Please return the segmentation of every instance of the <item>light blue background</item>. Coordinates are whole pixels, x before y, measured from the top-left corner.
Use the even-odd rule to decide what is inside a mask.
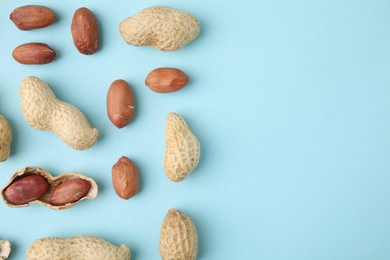
[[[29,165],[36,165],[47,169],[55,175],[69,171],[77,171],[94,178],[100,186],[99,196],[95,200],[85,201],[65,211],[56,211],[37,205],[21,209],[8,208],[0,202],[0,237],[12,241],[13,249],[10,259],[22,259],[30,243],[41,237],[54,236],[68,237],[82,234],[97,235],[116,244],[124,243],[131,248],[134,260],[159,259],[158,242],[161,223],[168,209],[172,207],[184,211],[193,219],[199,234],[199,259],[262,259],[266,260],[339,259],[390,259],[390,145],[390,29],[390,0],[347,1],[333,0],[191,1],[166,0],[125,1],[10,1],[0,0],[0,112],[10,120],[14,135],[11,158],[0,164],[0,185],[4,185],[16,170]],[[38,76],[49,84],[58,97],[80,108],[91,122],[102,133],[98,143],[87,151],[79,152],[67,147],[52,133],[35,130],[26,123],[21,113],[18,92],[20,81],[28,75]],[[151,48],[138,48],[126,45],[118,31],[119,22],[143,9],[154,5],[167,5],[192,13],[202,23],[202,32],[194,42],[180,51],[164,53]],[[181,183],[169,182],[163,170],[165,114],[172,111],[182,114],[202,144],[201,162],[195,172]],[[109,84],[119,78],[127,80],[133,87],[137,103],[135,120],[124,129],[116,130],[106,115],[105,99]],[[70,28],[73,11],[84,5],[96,14],[101,26],[102,47],[95,55],[85,56],[78,53],[73,45]],[[132,158],[138,166],[142,182],[140,193],[128,201],[118,199],[111,185],[111,167],[122,154]],[[58,22],[49,28],[27,32],[19,31],[8,18],[14,8],[27,4],[44,4],[57,12]],[[180,92],[164,95],[151,92],[143,83],[147,74],[156,67],[178,67],[189,75],[191,83]],[[49,44],[58,52],[58,60],[45,66],[22,66],[11,58],[12,50],[21,43],[39,41]]]

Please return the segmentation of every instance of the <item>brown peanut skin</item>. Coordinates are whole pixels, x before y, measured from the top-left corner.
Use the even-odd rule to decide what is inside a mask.
[[[15,9],[10,15],[11,21],[15,24],[18,29],[23,30],[29,30],[47,27],[54,23],[56,20],[56,16],[54,12],[49,8],[44,6],[36,5],[25,5],[27,6],[22,6]]]
[[[112,180],[114,189],[118,196],[123,199],[128,199],[134,196],[138,192],[139,184],[139,177],[137,169],[134,163],[128,157],[122,156],[118,161],[112,168]]]
[[[56,52],[46,44],[42,43],[27,43],[19,46],[15,48],[12,54],[13,58],[18,62],[22,64],[46,64],[51,62],[55,59],[56,55]]]
[[[152,90],[159,93],[168,93],[177,91],[181,89],[189,82],[189,78],[184,72],[178,69],[174,68],[157,68],[149,73],[144,83]]]
[[[107,96],[107,113],[109,118],[114,125],[118,128],[122,128],[128,124],[129,124],[133,117],[134,113],[134,104],[135,106],[134,96],[130,86],[126,81],[122,80],[115,80],[111,85],[108,91]]]
[[[71,27],[72,36],[74,44],[78,51],[83,54],[88,55],[94,54],[98,50],[99,44],[99,30],[97,20],[95,16],[89,9],[83,7],[76,10],[74,14],[72,22]]]
[[[79,178],[75,178],[77,179],[72,179],[64,182],[57,186],[53,191],[50,197],[50,202],[51,204],[56,206],[65,205],[69,203],[73,203],[84,197],[88,192],[90,188],[91,185],[89,181]]]
[[[28,175],[17,180],[7,187],[4,193],[4,196],[7,201],[12,203],[16,205],[24,204],[39,198],[40,197],[45,194],[49,187],[47,180],[41,176],[37,175]]]

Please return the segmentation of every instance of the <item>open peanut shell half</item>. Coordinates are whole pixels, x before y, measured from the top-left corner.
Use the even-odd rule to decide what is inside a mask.
[[[86,176],[73,172],[67,172],[55,177],[51,175],[47,170],[34,166],[28,166],[17,171],[11,178],[1,191],[2,197],[7,206],[15,208],[20,208],[25,207],[35,203],[40,204],[55,210],[60,210],[69,208],[85,199],[94,199],[98,193],[98,186],[94,180]],[[82,185],[78,184],[77,182],[81,183]]]

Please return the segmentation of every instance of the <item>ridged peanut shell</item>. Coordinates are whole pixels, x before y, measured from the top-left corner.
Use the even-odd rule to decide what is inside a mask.
[[[40,204],[49,208],[56,210],[60,210],[69,208],[77,204],[85,199],[93,199],[97,196],[98,192],[98,187],[95,181],[91,178],[80,174],[75,172],[67,172],[55,177],[52,176],[49,172],[42,168],[34,166],[30,166],[21,169],[15,173],[1,191],[3,200],[7,206],[15,208],[19,208],[26,207],[32,204]],[[17,205],[7,200],[5,195],[7,188],[13,184],[17,180],[30,175],[38,175],[42,177],[48,181],[49,187],[46,192],[42,196],[35,200],[31,201],[27,203]],[[78,200],[74,202],[68,203],[64,205],[51,205],[51,195],[56,188],[56,187],[69,180],[76,179],[80,178],[90,183],[90,187],[87,193],[83,197]]]
[[[10,254],[11,250],[11,245],[9,241],[5,240],[0,240],[0,258],[1,260],[6,259],[7,259]]]
[[[120,25],[120,32],[123,38],[128,44],[136,46],[151,46],[163,51],[173,51],[182,48],[193,40],[198,36],[200,29],[200,23],[194,16],[179,10],[165,6],[154,6],[142,10],[138,13],[122,21]]]
[[[130,260],[131,254],[130,249],[125,245],[116,246],[109,242],[101,238],[94,236],[77,236],[70,238],[62,238],[54,237],[42,238],[35,241],[30,245],[26,253],[27,260],[100,260]]]
[[[164,162],[164,169],[166,174],[169,179],[175,182],[179,182],[191,174],[198,164],[200,157],[200,144],[197,138],[193,133],[183,118],[179,114],[171,112],[167,115],[165,132],[166,138],[166,146]]]
[[[122,80],[116,80],[111,84],[107,94],[107,98],[106,102],[107,108],[107,113],[110,120],[117,128],[122,128],[129,124],[132,119],[134,115],[135,102],[133,93],[130,86],[126,81]]]
[[[16,25],[18,29],[23,30],[29,30],[42,28],[52,25],[56,20],[56,16],[54,12],[49,8],[45,6],[37,5],[27,5],[16,8],[10,15],[10,20]]]
[[[195,260],[197,255],[198,249],[198,241],[197,232],[195,226],[189,217],[183,213],[179,211],[174,209],[170,209],[167,214],[163,222],[160,233],[159,247],[160,253],[162,260]]]
[[[45,82],[38,78],[30,75],[23,80],[19,89],[19,93],[21,101],[21,109],[25,119],[33,127],[40,130],[51,130],[66,144],[76,150],[86,150],[95,144],[99,135],[98,130],[92,127],[82,112],[74,106],[60,100],[56,97],[50,88]]]
[[[0,117],[0,162],[7,160],[10,154],[12,139],[12,131],[10,126],[7,120],[1,114]]]

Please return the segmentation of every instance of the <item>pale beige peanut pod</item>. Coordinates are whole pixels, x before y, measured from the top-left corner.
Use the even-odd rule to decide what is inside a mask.
[[[50,174],[49,172],[42,168],[34,166],[29,166],[19,170],[10,178],[9,182],[5,185],[1,191],[1,193],[3,200],[8,207],[17,208],[21,208],[26,207],[32,204],[40,204],[54,210],[61,210],[70,208],[79,203],[83,200],[88,199],[94,199],[98,194],[98,186],[96,182],[91,178],[82,174],[74,172],[67,172],[55,177]],[[14,182],[23,178],[23,177],[37,175],[43,177],[47,182],[49,187],[42,196],[36,199],[29,202],[20,204],[16,204],[12,202],[7,199],[6,192],[7,188],[11,186]],[[63,205],[53,205],[51,202],[51,196],[54,190],[60,185],[67,181],[72,180],[79,178],[85,180],[89,182],[90,186],[87,192],[83,197],[78,200],[74,202],[67,203]]]
[[[170,209],[167,214],[163,222],[160,233],[159,247],[160,253],[162,260],[195,260],[197,255],[198,249],[198,239],[197,232],[195,226],[189,217],[183,213],[179,211],[174,209]]]
[[[11,251],[11,245],[9,241],[5,240],[0,240],[0,259],[2,260],[7,259]]]
[[[98,237],[92,236],[78,236],[70,238],[62,238],[52,237],[39,239],[33,242],[29,247],[26,253],[27,260],[130,260],[131,254],[130,250],[127,246],[122,244],[118,247]]]
[[[45,82],[38,78],[33,76],[29,76],[22,81],[19,91],[22,112],[27,122],[33,127],[40,130],[52,130],[64,143],[77,150],[84,150],[89,148],[96,143],[99,134],[98,130],[92,127],[82,112],[75,107],[56,98],[56,97],[50,88]]]
[[[200,29],[200,23],[194,16],[179,10],[165,6],[154,6],[142,10],[138,13],[122,21],[120,25],[120,31],[123,38],[127,43],[136,46],[151,46],[163,51],[174,51],[188,44],[198,36]]]
[[[164,162],[165,173],[169,179],[175,182],[179,182],[191,174],[198,164],[200,157],[200,144],[196,136],[194,135],[185,121],[181,116],[172,112],[167,115],[165,132],[166,136],[166,148]]]
[[[12,130],[7,120],[1,114],[0,116],[0,162],[7,160],[10,154],[12,139]]]

